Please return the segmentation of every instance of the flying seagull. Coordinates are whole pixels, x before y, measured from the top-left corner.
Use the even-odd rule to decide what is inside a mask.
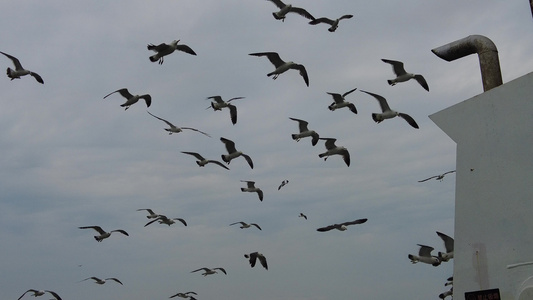
[[[418,74],[407,73],[404,68],[403,62],[385,59],[381,59],[384,62],[392,65],[393,70],[397,77],[391,80],[387,80],[388,84],[392,86],[400,82],[404,82],[414,78],[425,90],[429,91],[429,87],[426,81],[422,75]]]
[[[220,162],[215,160],[208,160],[206,159],[198,153],[194,152],[190,152],[182,151],[182,153],[194,156],[197,159],[199,159],[195,162],[197,163],[199,167],[204,167],[205,165],[209,163],[213,163],[218,165],[228,170],[229,170],[229,168]]]
[[[22,76],[28,75],[28,74],[36,79],[39,83],[44,84],[44,82],[41,76],[36,73],[29,70],[24,69],[21,64],[19,60],[13,56],[10,55],[0,51],[0,53],[11,59],[15,67],[15,70],[12,69],[8,67],[6,71],[7,75],[11,80],[18,79]]]
[[[152,209],[137,209],[137,211],[141,211],[145,210],[147,211],[149,215],[147,216],[145,216],[149,219],[153,219],[158,217],[159,215],[154,213]]]
[[[208,275],[217,274],[217,271],[215,270],[219,270],[221,271],[225,274],[227,275],[227,273],[224,268],[219,267],[211,269],[204,267],[193,271],[191,271],[191,273],[196,272],[202,270],[205,272],[201,274],[204,276],[204,277]]]
[[[447,282],[443,285],[446,286],[453,285],[453,276],[452,276],[448,278],[447,277]]]
[[[149,57],[150,61],[153,62],[159,61],[159,64],[163,64],[164,60],[164,56],[166,56],[172,53],[176,50],[182,51],[192,55],[197,55],[189,46],[182,44],[177,45],[180,40],[175,40],[168,44],[162,43],[157,46],[153,44],[148,44],[147,49],[157,53]]]
[[[309,22],[309,24],[314,25],[321,23],[329,24],[330,26],[331,27],[327,30],[334,33],[338,27],[340,20],[345,19],[349,19],[353,17],[353,15],[343,15],[343,16],[339,18],[334,20],[324,17],[318,18]]]
[[[303,65],[295,63],[291,61],[287,62],[283,61],[277,53],[273,52],[262,52],[260,53],[254,53],[248,54],[254,56],[266,56],[269,60],[275,67],[275,70],[267,74],[269,77],[273,75],[274,80],[281,74],[285,72],[290,69],[299,70],[300,75],[302,76],[307,86],[309,86],[309,80],[306,69]]]
[[[334,93],[326,92],[333,97],[334,101],[334,102],[328,106],[329,110],[333,111],[344,107],[348,107],[352,113],[357,114],[357,110],[354,104],[345,100],[345,97],[356,90],[358,89],[356,88],[353,89],[343,94]]]
[[[191,292],[182,293],[180,292],[176,294],[169,297],[170,298],[178,297],[183,298],[190,298],[191,300],[195,298],[189,295],[190,294],[197,295],[197,293],[190,291]]]
[[[248,223],[250,224],[241,221],[239,222],[237,222],[230,224],[230,226],[238,224],[241,224],[240,228],[242,229],[251,228],[249,227],[254,226],[256,227],[260,230],[262,230],[260,226],[258,224],[254,223]]]
[[[438,257],[440,261],[448,262],[450,259],[454,257],[454,239],[447,235],[437,231],[437,235],[443,240],[445,247],[446,252],[438,252]]]
[[[402,118],[408,122],[411,126],[417,129],[420,127],[418,125],[412,117],[407,114],[398,112],[390,109],[390,108],[385,98],[379,95],[365,91],[360,91],[368,94],[374,97],[379,102],[382,112],[383,113],[372,113],[372,117],[375,122],[379,123],[386,119],[390,119],[398,116]]]
[[[279,186],[278,185],[278,190],[279,190],[284,186],[289,183],[289,180],[283,180]]]
[[[290,117],[288,118],[294,121],[297,121],[299,126],[299,133],[291,135],[293,140],[299,141],[300,139],[311,136],[312,138],[312,144],[314,147],[317,143],[319,139],[319,134],[313,130],[309,130],[308,127],[308,122],[303,120]]]
[[[244,254],[244,257],[250,260],[249,261],[249,262],[252,268],[255,266],[256,262],[257,258],[258,259],[262,266],[267,270],[268,270],[268,266],[267,264],[266,257],[262,254],[258,252],[253,252],[249,254]]]
[[[135,96],[130,93],[127,88],[123,88],[118,90],[108,94],[108,95],[104,96],[104,99],[113,94],[117,92],[125,98],[128,100],[123,104],[119,106],[124,107],[125,107],[125,111],[126,110],[132,105],[138,102],[140,98],[141,99],[144,99],[148,108],[151,104],[151,97],[149,94],[139,95],[135,95]]]
[[[306,220],[307,220],[307,216],[305,214],[301,213],[300,213],[298,217],[302,217]]]
[[[158,224],[166,224],[169,226],[177,222],[174,221],[179,221],[185,226],[187,226],[187,224],[185,220],[181,218],[175,218],[171,219],[167,217],[164,215],[159,215],[157,218],[151,221],[144,225],[144,227],[145,227],[157,221],[160,223]]]
[[[284,4],[282,1],[278,0],[269,0],[273,3],[280,9],[278,12],[274,12],[272,13],[275,19],[278,20],[282,20],[283,23],[287,14],[291,12],[296,13],[308,19],[313,20],[315,19],[311,14],[304,9],[303,8],[295,7],[290,4]]]
[[[85,281],[90,279],[94,280],[96,284],[102,285],[106,283],[106,281],[111,280],[112,280],[122,285],[124,284],[119,280],[118,279],[113,277],[104,279],[101,279],[97,277],[90,277],[83,280],[81,281]]]
[[[431,256],[431,252],[435,249],[432,247],[419,244],[417,245],[420,246],[418,256],[410,254],[408,254],[408,258],[410,259],[413,264],[420,262],[433,265],[434,266],[438,266],[442,263],[441,262],[439,258],[435,256]]]
[[[247,162],[248,162],[249,166],[253,169],[253,162],[250,156],[247,155],[240,151],[237,151],[235,147],[235,143],[232,141],[223,137],[219,138],[225,145],[228,154],[222,154],[221,156],[224,162],[228,164],[232,161],[231,160],[240,156],[244,157]]]
[[[256,192],[258,195],[260,201],[263,201],[263,191],[259,188],[255,187],[255,182],[253,181],[249,181],[241,180],[241,182],[245,182],[247,183],[247,187],[245,188],[241,188],[241,191],[244,192]]]
[[[327,150],[326,152],[319,154],[319,158],[324,158],[326,161],[328,157],[332,155],[340,155],[342,156],[344,161],[349,168],[350,164],[350,155],[348,151],[345,147],[340,146],[336,146],[335,143],[336,139],[334,138],[320,138],[321,140],[325,140],[325,146]]]
[[[109,237],[110,237],[113,232],[118,232],[123,234],[124,235],[129,236],[129,234],[125,231],[121,229],[113,230],[109,232],[104,231],[100,226],[86,226],[82,227],[77,227],[80,229],[93,229],[99,233],[100,235],[94,237],[96,241],[100,242],[105,239]]]
[[[450,171],[449,171],[442,174],[433,176],[419,181],[417,182],[424,182],[434,178],[437,180],[442,181],[445,175],[447,174],[457,172],[454,170]]]
[[[317,231],[322,232],[330,231],[331,230],[336,229],[340,231],[344,231],[347,230],[347,226],[350,225],[360,224],[364,223],[369,219],[363,218],[365,219],[358,219],[353,221],[330,225],[325,227],[318,228]]]
[[[168,121],[162,118],[158,117],[147,111],[150,115],[166,123],[171,128],[164,128],[165,131],[169,132],[169,135],[173,134],[171,133],[176,133],[183,132],[183,129],[192,130],[200,133],[205,135],[209,137],[211,137],[210,135],[204,132],[194,128],[188,127],[177,127]]]
[[[222,96],[213,96],[206,98],[208,99],[212,99],[211,106],[215,111],[220,110],[223,108],[227,107],[230,111],[230,117],[233,125],[235,125],[237,121],[237,107],[232,104],[230,104],[231,101],[240,99],[244,99],[246,97],[235,97],[225,101],[220,97]]]
[[[44,295],[45,293],[49,293],[54,296],[57,300],[62,300],[60,296],[56,293],[54,291],[46,290],[41,290],[29,289],[20,296],[17,300],[20,300],[25,294],[29,292],[33,293],[33,296],[36,297]]]
[[[439,298],[441,299],[445,299],[446,297],[451,296],[453,297],[453,286],[451,289],[447,291],[440,294],[439,293]]]

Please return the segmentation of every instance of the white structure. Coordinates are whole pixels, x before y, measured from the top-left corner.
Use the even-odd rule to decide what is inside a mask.
[[[465,292],[498,289],[502,300],[533,300],[533,72],[500,86],[434,114],[429,117],[457,143],[456,176],[454,274],[453,282],[455,299],[465,299]]]

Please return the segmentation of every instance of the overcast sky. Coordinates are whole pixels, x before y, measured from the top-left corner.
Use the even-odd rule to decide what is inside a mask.
[[[354,18],[342,21],[336,32],[328,32],[326,24],[308,25],[309,20],[291,13],[284,22],[272,18],[277,6],[265,0],[93,1],[4,1],[0,14],[1,35],[0,50],[19,58],[23,66],[43,76],[44,86],[29,76],[11,81],[3,73],[0,79],[0,226],[0,288],[4,299],[16,299],[30,288],[56,291],[64,300],[121,299],[126,300],[165,299],[178,292],[196,291],[199,299],[298,299],[436,299],[453,270],[453,261],[437,266],[411,263],[406,255],[418,253],[418,243],[435,247],[434,253],[445,250],[436,230],[454,236],[454,173],[442,180],[418,181],[454,169],[456,144],[427,117],[482,92],[478,58],[474,55],[450,63],[436,57],[430,50],[473,34],[487,35],[498,47],[504,83],[533,71],[532,17],[527,1],[411,1],[327,1],[319,0],[291,2],[308,10],[313,16],[334,18],[353,13]],[[309,138],[296,142],[290,138],[299,128],[289,117],[304,119],[323,137],[333,137],[352,154],[349,168],[338,155],[325,161],[317,156],[326,150],[322,141],[313,147]],[[231,162],[229,171],[212,164],[199,169],[193,158],[179,151],[196,151],[212,160],[227,152],[219,137],[228,138],[253,159],[254,170],[240,157]],[[125,87],[133,94],[151,94],[150,112],[179,126],[193,127],[211,134],[211,138],[190,130],[168,136],[165,123],[150,116],[142,100],[126,111],[120,106],[125,100],[118,93],[103,99],[106,94]],[[248,53],[277,51],[282,59],[304,64],[310,78],[309,88],[294,69],[273,80],[265,75],[275,69],[265,57],[249,57]],[[370,114],[380,110],[377,101],[359,89],[385,96],[393,109],[410,114],[421,127],[416,130],[399,117],[376,124]],[[146,44],[168,43],[176,39],[194,49],[197,57],[181,52],[168,55],[162,65],[150,62]],[[391,67],[380,59],[403,60],[407,71],[424,75],[431,91],[427,92],[415,80],[391,86],[385,80],[395,78]],[[206,98],[215,94],[227,99],[237,96],[238,122],[232,126],[228,110],[212,111]],[[151,208],[157,213],[186,219],[188,226],[145,225],[148,220],[138,208]],[[359,88],[347,97],[358,109],[357,116],[345,108],[331,112],[327,107],[333,100],[326,92],[342,93]],[[97,244],[92,230],[78,230],[78,226],[100,225],[106,230],[125,229],[129,238],[117,233]],[[317,227],[368,217],[366,224],[350,226],[347,231],[316,232]],[[257,250],[267,257],[269,269],[251,268],[243,255]],[[252,180],[265,192],[262,203],[255,194],[241,192],[242,180]],[[111,282],[101,286],[82,279],[92,276],[120,278],[124,286]],[[205,276],[190,271],[203,267],[224,267],[228,273]],[[259,223],[263,231],[228,225],[238,221]],[[9,58],[0,55],[1,68],[13,67]],[[290,182],[278,191],[278,185],[287,178]],[[297,217],[303,211],[309,220]]]

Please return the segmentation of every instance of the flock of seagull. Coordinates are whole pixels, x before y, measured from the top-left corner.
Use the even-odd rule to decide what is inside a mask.
[[[350,167],[350,153],[345,147],[336,145],[337,138],[321,138],[316,131],[308,129],[309,123],[301,119],[290,117],[289,119],[298,123],[298,133],[291,134],[292,139],[298,142],[304,138],[310,138],[312,147],[320,141],[324,141],[326,151],[317,155],[325,160],[332,156],[337,155],[341,156],[346,166]],[[328,31],[333,32],[337,30],[341,20],[351,19],[354,15],[344,15],[336,19],[330,19],[325,17],[315,18],[305,9],[286,4],[279,0],[269,0],[278,7],[279,11],[271,13],[275,19],[284,21],[288,13],[295,13],[310,20],[309,24],[314,25],[323,23],[330,26]],[[195,157],[198,166],[203,167],[209,164],[215,164],[229,171],[228,166],[232,160],[241,157],[245,159],[251,169],[255,168],[251,156],[236,149],[235,142],[220,136],[220,140],[224,145],[228,154],[220,154],[223,162],[212,159],[207,159],[197,152],[181,151],[181,153]],[[438,256],[432,255],[433,247],[419,244],[420,249],[417,256],[409,253],[408,257],[413,264],[419,262],[437,266],[453,258],[453,238],[437,231],[438,236],[444,241],[445,252],[438,252]],[[283,61],[277,52],[256,52],[248,55],[259,57],[266,57],[275,69],[266,76],[276,79],[282,74],[289,70],[297,70],[307,86],[309,86],[309,77],[305,66],[291,61]],[[392,110],[385,98],[377,94],[361,90],[360,91],[376,99],[381,109],[381,113],[372,113],[372,119],[377,123],[397,117],[404,119],[409,125],[416,129],[420,128],[415,120],[408,114]],[[147,49],[156,53],[148,57],[150,61],[163,65],[165,57],[175,52],[179,51],[192,55],[198,55],[192,48],[184,44],[179,44],[180,39],[172,41],[168,44],[162,43],[158,45],[148,44]],[[413,79],[417,81],[427,92],[430,88],[422,75],[406,72],[402,62],[388,59],[381,59],[385,63],[390,64],[396,77],[387,81],[390,86]],[[212,101],[209,107],[218,112],[227,107],[230,113],[230,120],[234,126],[237,122],[237,107],[230,102],[246,98],[244,97],[235,97],[225,101],[217,95],[205,98]],[[122,88],[103,96],[104,99],[118,92],[126,100],[121,106],[126,110],[141,100],[145,102],[147,109],[152,103],[152,98],[150,94],[131,94],[127,88]],[[36,73],[23,68],[19,60],[15,57],[4,52],[0,52],[12,61],[15,69],[7,68],[6,74],[11,80],[18,79],[26,75],[34,77],[39,83],[44,84],[42,77]],[[333,102],[327,108],[332,111],[347,107],[354,114],[358,113],[356,106],[345,98],[358,89],[354,88],[344,93],[326,92],[333,98]],[[164,224],[169,226],[178,222],[187,227],[187,222],[182,218],[170,218],[165,215],[155,213],[152,209],[143,208],[136,211],[146,211],[149,221],[144,227],[154,223]],[[108,238],[114,233],[119,233],[125,236],[130,236],[124,229],[117,229],[106,231],[99,226],[80,226],[79,229],[92,229],[98,234],[93,237],[98,243]],[[207,133],[192,127],[178,127],[169,121],[146,111],[149,115],[165,123],[169,127],[164,129],[170,135],[188,130],[212,137]],[[347,230],[347,226],[367,223],[367,218],[333,224],[315,229],[319,232],[325,232],[333,230],[343,231]],[[267,258],[262,253],[255,251],[244,255],[252,268],[259,262],[264,269],[268,270]],[[263,190],[256,186],[256,181],[246,180],[240,180],[247,185],[241,188],[242,192],[257,193],[259,199],[262,203],[264,197]],[[191,271],[190,273],[202,271],[201,275],[205,276],[222,273],[227,275],[226,269],[219,267],[211,268],[204,267]],[[55,291],[29,289],[20,296],[19,300],[29,292],[36,297],[48,293],[58,300],[63,300]],[[112,277],[102,279],[92,276],[79,281],[93,280],[96,284],[103,285],[109,280],[124,285],[119,279]],[[258,224],[239,221],[228,225],[232,226],[240,224],[241,230],[253,227],[263,230]],[[177,297],[196,300],[197,292],[176,293],[168,298]],[[418,181],[423,182],[433,179],[442,181],[444,176],[455,171],[448,172]],[[284,179],[279,186],[278,190],[287,185],[290,180]],[[451,290],[438,296],[443,299],[451,294]],[[304,213],[300,213],[299,218],[308,219]],[[445,285],[451,285],[453,281],[449,280]]]
[[[408,257],[413,264],[420,262],[422,263],[429,264],[436,267],[440,265],[443,262],[447,262],[454,257],[454,239],[451,237],[443,233],[436,231],[437,235],[441,238],[444,243],[445,252],[438,252],[436,256],[432,255],[433,247],[425,245],[419,244],[418,243],[419,249],[418,255],[408,254]],[[453,296],[453,286],[450,290],[439,294],[439,298],[444,299],[448,296]],[[453,277],[449,277],[444,286],[453,285]]]

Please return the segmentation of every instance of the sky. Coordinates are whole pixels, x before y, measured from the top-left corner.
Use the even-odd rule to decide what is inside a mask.
[[[454,174],[419,184],[422,179],[455,169],[455,143],[429,119],[430,115],[483,92],[477,56],[473,55],[449,63],[435,56],[430,50],[473,34],[488,36],[497,45],[504,84],[533,70],[531,30],[532,19],[528,1],[350,1],[295,1],[291,4],[307,9],[313,16],[334,18],[353,13],[353,19],[342,20],[336,32],[328,32],[326,24],[312,25],[298,14],[289,14],[284,22],[272,18],[277,6],[265,0],[93,1],[49,1],[4,1],[0,15],[1,51],[17,57],[24,67],[42,75],[44,86],[28,76],[12,81],[3,74],[0,78],[0,222],[2,299],[16,299],[29,289],[55,290],[64,299],[167,299],[178,292],[195,291],[198,299],[279,299],[302,300],[337,299],[437,299],[453,269],[453,261],[436,266],[411,263],[406,255],[418,253],[418,243],[435,247],[434,254],[445,249],[436,231],[454,236]],[[351,163],[348,168],[340,157],[318,158],[325,149],[323,141],[313,147],[308,137],[297,142],[290,138],[299,128],[289,117],[303,119],[323,137],[333,137],[351,153]],[[226,151],[220,137],[230,139],[255,162],[252,170],[242,157],[230,162],[229,171],[212,164],[199,168],[194,158],[179,152],[192,151],[217,161]],[[309,88],[293,69],[273,80],[265,75],[275,69],[265,57],[249,57],[249,53],[275,51],[285,60],[305,65],[310,83]],[[399,117],[376,124],[370,114],[379,111],[378,102],[360,89],[384,96],[393,109],[410,114],[421,128],[416,130]],[[163,65],[150,62],[147,44],[169,43],[176,39],[194,49],[197,57],[181,52],[166,56]],[[382,58],[403,61],[407,71],[424,75],[431,91],[427,92],[415,80],[389,86],[386,81],[396,76]],[[238,122],[232,126],[228,110],[212,111],[206,98],[217,94],[223,98],[246,97],[233,102],[238,108]],[[126,110],[119,105],[126,101],[117,93],[103,99],[106,94],[125,87],[133,94],[150,94],[153,102],[149,108],[141,101]],[[358,88],[345,99],[356,104],[358,115],[345,108],[331,112],[327,107],[333,100],[327,92],[341,93]],[[184,218],[189,226],[149,224],[142,207],[170,217]],[[104,230],[124,229],[129,237],[116,233],[99,244],[93,238],[96,232],[77,228],[99,224]],[[167,125],[149,115],[146,110],[177,125],[206,131],[211,138],[190,130],[170,135],[164,129]],[[368,217],[365,224],[349,226],[347,231],[316,232],[317,227]],[[270,269],[251,268],[243,255],[257,250],[265,255]],[[242,180],[252,180],[265,192],[262,203],[255,194],[241,192]],[[229,273],[206,276],[191,271],[204,267],[223,267]],[[124,286],[112,282],[102,285],[82,280],[90,276],[119,278]],[[258,223],[262,229],[242,229],[228,224],[240,221]],[[10,60],[2,55],[0,61],[2,68],[12,67]],[[308,221],[298,217],[300,211],[308,216]],[[290,182],[278,191],[283,179]]]

